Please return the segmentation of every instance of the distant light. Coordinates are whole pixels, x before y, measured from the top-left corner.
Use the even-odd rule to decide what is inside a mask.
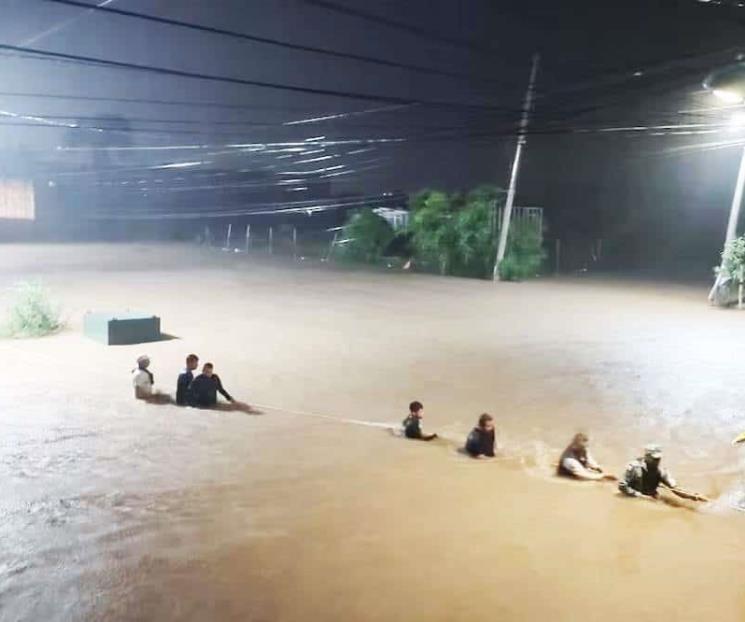
[[[745,125],[745,112],[738,112],[733,115],[729,122],[730,129],[735,130],[742,129]]]
[[[305,139],[305,142],[321,141],[326,139],[326,136],[316,136],[318,137],[313,137]]]
[[[301,171],[281,171],[277,173],[280,175],[286,175],[299,176],[319,174],[344,168],[347,166],[343,165],[339,165],[328,167],[313,170]]]
[[[714,89],[712,92],[715,96],[725,102],[730,104],[739,103],[743,101],[742,95],[733,91],[724,90],[720,89]]]
[[[313,158],[309,158],[301,160],[296,160],[294,164],[302,164],[313,163],[327,160],[332,159],[337,156],[328,155],[324,155],[326,156],[321,156]]]
[[[186,168],[203,165],[205,163],[202,161],[190,161],[186,162],[179,162],[168,164],[155,166],[151,167],[152,170],[161,169],[175,169]]]
[[[635,77],[640,77],[644,75],[644,72],[642,71],[637,71],[633,73],[634,78]]]

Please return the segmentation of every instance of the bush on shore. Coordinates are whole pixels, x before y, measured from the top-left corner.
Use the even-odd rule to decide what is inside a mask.
[[[15,296],[11,304],[6,322],[2,329],[3,336],[14,338],[30,338],[39,337],[51,334],[59,330],[62,326],[59,307],[53,303],[48,292],[39,282],[20,282],[15,288]]]

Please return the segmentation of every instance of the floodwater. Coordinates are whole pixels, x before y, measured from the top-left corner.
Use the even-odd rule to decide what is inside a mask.
[[[745,450],[728,444],[745,426],[740,353],[745,351],[744,314],[707,307],[705,287],[581,279],[502,284],[424,276],[299,268],[185,246],[0,246],[0,287],[28,278],[41,278],[62,304],[69,327],[57,336],[31,341],[0,341],[0,612],[1,622],[75,620],[295,621],[626,620],[745,620],[745,514],[730,508],[742,501]],[[670,506],[620,498],[610,484],[576,483],[553,478],[552,463],[577,429],[590,432],[596,458],[617,474],[647,441],[665,445],[665,462],[682,485],[718,499],[709,507]],[[133,400],[129,373],[138,354],[149,353],[157,385],[172,392],[183,358],[191,351],[212,362],[234,396],[265,407],[263,416],[140,404]],[[174,339],[153,344],[108,348],[80,336],[84,311],[128,309],[157,313]],[[492,462],[466,460],[455,449],[483,410],[496,415],[502,458]],[[397,424],[413,398],[425,403],[425,427],[446,437],[439,445],[406,441],[373,424]]]

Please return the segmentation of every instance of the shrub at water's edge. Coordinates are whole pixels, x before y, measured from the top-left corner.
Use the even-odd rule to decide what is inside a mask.
[[[340,255],[351,260],[369,263],[375,263],[385,252],[394,238],[394,231],[388,222],[369,208],[354,211],[350,214],[344,227],[344,239],[340,247]]]
[[[2,336],[14,338],[28,338],[39,337],[51,334],[59,330],[62,326],[59,307],[51,301],[48,291],[38,282],[22,282],[14,287],[14,298],[11,304],[6,321],[2,329]]]
[[[546,255],[545,251],[542,246],[542,238],[540,232],[528,222],[513,222],[510,227],[506,254],[499,266],[499,275],[502,280],[509,281],[518,281],[533,278],[539,274]]]

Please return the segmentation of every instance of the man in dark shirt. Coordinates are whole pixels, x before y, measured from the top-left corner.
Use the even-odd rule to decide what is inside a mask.
[[[197,369],[199,360],[198,356],[195,354],[189,354],[186,359],[186,368],[178,377],[177,383],[176,400],[177,405],[182,406],[187,406],[190,401],[189,396],[190,386],[194,378],[193,371]]]
[[[495,456],[495,433],[493,417],[487,413],[483,413],[479,418],[477,427],[473,429],[467,438],[465,446],[465,451],[474,458]]]
[[[218,375],[213,373],[213,367],[212,363],[205,363],[202,373],[193,380],[189,388],[189,397],[191,405],[201,408],[211,408],[217,406],[217,395],[218,391],[228,402],[234,402],[233,398],[223,387]]]
[[[403,422],[404,433],[407,438],[419,440],[430,441],[437,438],[437,434],[424,435],[421,430],[421,420],[424,414],[423,405],[418,401],[414,401],[410,403],[409,410],[409,414]]]

